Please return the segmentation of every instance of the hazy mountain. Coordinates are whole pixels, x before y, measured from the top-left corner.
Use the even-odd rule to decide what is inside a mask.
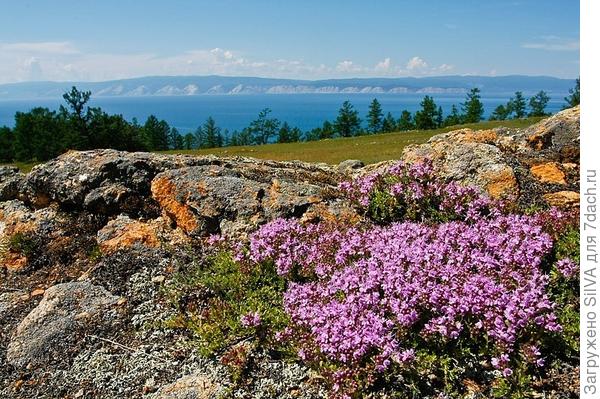
[[[488,95],[493,94],[504,95],[518,91],[522,91],[527,95],[543,90],[550,94],[564,94],[574,85],[574,80],[540,76],[524,76],[516,75],[495,77],[483,76],[457,76],[389,78],[355,78],[351,79],[303,80],[279,79],[247,77],[201,76],[174,76],[146,77],[98,82],[27,82],[0,85],[0,99],[27,99],[59,97],[73,85],[80,89],[92,91],[94,96],[160,96],[262,94],[345,93],[420,93],[427,94],[450,93],[463,93],[474,87],[478,87]]]

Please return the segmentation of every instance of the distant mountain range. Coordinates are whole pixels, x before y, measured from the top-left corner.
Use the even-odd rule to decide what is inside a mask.
[[[464,93],[474,87],[478,87],[489,96],[491,94],[504,95],[520,91],[527,95],[543,90],[550,94],[565,94],[574,84],[574,80],[540,76],[527,76],[515,75],[494,77],[486,76],[457,76],[385,78],[363,78],[316,80],[300,80],[247,77],[201,76],[156,76],[98,82],[25,82],[0,85],[0,99],[20,99],[53,98],[59,97],[73,85],[83,90],[90,90],[94,96],[179,96],[202,95],[278,94],[331,93],[419,93],[428,94],[451,93]]]

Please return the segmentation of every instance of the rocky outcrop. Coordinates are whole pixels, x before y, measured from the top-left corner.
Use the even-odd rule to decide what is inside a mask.
[[[184,168],[161,173],[152,182],[152,194],[166,216],[190,235],[214,234],[223,233],[232,236],[247,233],[255,229],[261,224],[278,217],[300,217],[313,205],[324,201],[325,188],[333,188],[327,181],[331,178],[320,170],[316,174],[322,174],[321,179],[315,180],[313,175],[310,180],[298,179],[298,170],[289,166],[275,169],[266,167],[258,168],[246,168],[239,165],[223,166],[212,165]]]
[[[103,319],[102,315],[111,305],[116,303],[118,298],[101,287],[94,286],[87,282],[74,282],[53,286],[47,290],[38,306],[24,318],[17,328],[8,346],[6,358],[10,364],[18,368],[33,367],[53,362],[65,354],[73,344],[84,325],[96,324]]]
[[[34,167],[25,180],[21,195],[24,200],[36,207],[44,207],[51,203],[56,203],[65,209],[84,210],[97,213],[115,214],[125,211],[137,214],[147,212],[151,181],[159,172],[189,166],[210,164],[218,160],[213,157],[168,156],[149,153],[130,153],[111,150],[94,150],[96,151],[69,152],[44,164]]]
[[[526,129],[510,129],[502,128],[476,131],[469,129],[462,129],[434,136],[425,144],[409,146],[403,152],[402,159],[408,162],[416,162],[426,158],[432,159],[439,173],[450,180],[480,187],[494,197],[515,199],[523,206],[546,203],[553,205],[571,207],[576,202],[573,195],[569,195],[570,201],[561,200],[566,196],[558,193],[579,191],[579,106],[561,112]]]

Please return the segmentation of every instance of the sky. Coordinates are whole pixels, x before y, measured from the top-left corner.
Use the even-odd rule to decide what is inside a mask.
[[[453,0],[421,0],[415,1],[387,0],[300,1],[248,0],[195,1],[191,0],[104,0],[100,1],[82,0],[0,0],[0,83],[46,80],[59,81],[99,81],[153,75],[206,75],[251,76],[304,79],[458,75],[543,75],[575,79],[579,74],[579,2],[575,0]]]

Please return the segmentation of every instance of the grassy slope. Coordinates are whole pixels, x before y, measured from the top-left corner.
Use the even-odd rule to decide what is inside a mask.
[[[167,151],[163,153],[178,153],[198,155],[214,154],[220,156],[246,156],[258,158],[277,160],[300,160],[308,162],[320,162],[335,164],[347,159],[359,159],[366,163],[373,163],[386,160],[399,158],[405,146],[425,142],[434,135],[462,128],[487,129],[502,126],[510,128],[520,128],[527,127],[537,122],[543,118],[529,118],[525,119],[501,121],[486,121],[475,124],[460,125],[434,130],[418,130],[345,138],[339,138],[319,141],[279,144],[273,144],[258,146],[242,146],[195,150],[179,150]],[[19,162],[14,164],[24,172],[29,172],[36,162],[26,163]]]
[[[359,159],[366,163],[373,163],[386,160],[399,158],[405,146],[425,142],[434,135],[462,128],[487,129],[502,126],[510,128],[521,128],[529,126],[537,122],[543,118],[527,118],[529,119],[486,122],[475,124],[468,124],[433,130],[400,132],[345,138],[340,138],[309,142],[273,144],[258,146],[244,146],[228,147],[212,149],[167,151],[166,153],[179,153],[199,155],[212,154],[222,156],[247,156],[266,159],[279,160],[300,160],[310,162],[320,162],[335,164],[347,159]]]

